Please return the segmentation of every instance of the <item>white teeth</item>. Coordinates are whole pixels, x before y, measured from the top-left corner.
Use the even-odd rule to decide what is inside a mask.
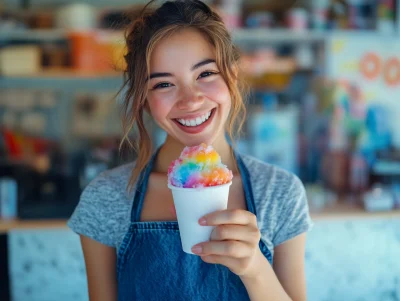
[[[208,120],[211,114],[211,111],[201,116],[194,119],[187,120],[183,119],[177,119],[177,121],[183,125],[188,126],[196,126],[200,125],[206,121],[207,120]]]

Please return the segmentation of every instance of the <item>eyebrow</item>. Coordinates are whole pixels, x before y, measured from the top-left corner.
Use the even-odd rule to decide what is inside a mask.
[[[206,59],[196,64],[191,67],[191,71],[193,71],[203,66],[211,63],[215,63],[216,61],[213,59]],[[164,73],[160,72],[162,73],[152,73],[146,80],[146,81],[154,78],[162,77],[166,77],[173,76],[173,74],[171,73]]]

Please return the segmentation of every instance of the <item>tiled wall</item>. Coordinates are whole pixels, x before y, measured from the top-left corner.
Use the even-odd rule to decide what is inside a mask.
[[[71,231],[67,230],[32,230],[28,231],[13,231],[9,236],[9,268],[10,276],[12,301],[81,301],[88,300],[86,278],[82,252],[80,246],[79,237]]]
[[[370,219],[372,220],[344,221],[321,221],[316,224],[308,239],[306,254],[306,270],[308,295],[310,301],[400,301],[400,219],[388,220]]]
[[[367,219],[363,220],[317,221],[315,227],[308,235],[306,255],[306,268],[308,301],[400,301],[400,219]],[[37,230],[23,231],[11,231],[9,238],[9,244],[11,291],[14,301],[87,301],[87,287],[83,259],[78,236],[68,230]]]

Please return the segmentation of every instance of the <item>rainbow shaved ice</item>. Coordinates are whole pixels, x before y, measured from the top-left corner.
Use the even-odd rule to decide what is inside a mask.
[[[190,147],[185,147],[182,152],[179,158],[171,163],[168,170],[168,181],[170,185],[183,188],[196,188],[216,186],[230,183],[233,177],[232,171],[229,170],[226,165],[222,164],[221,159],[219,155],[212,146],[202,143],[201,145]]]
[[[203,143],[201,145],[184,148],[179,158],[173,161],[169,167],[168,174],[168,186],[172,193],[179,229],[182,247],[183,251],[189,254],[193,254],[191,248],[195,245],[202,242],[210,240],[211,234],[215,226],[203,226],[199,224],[198,220],[203,216],[212,212],[226,210],[228,204],[229,190],[232,183],[233,176],[231,171],[221,162],[221,158],[214,148]]]

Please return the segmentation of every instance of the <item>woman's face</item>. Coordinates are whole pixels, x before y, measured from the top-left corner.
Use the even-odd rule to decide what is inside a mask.
[[[215,62],[216,57],[214,48],[201,33],[193,29],[185,29],[159,42],[152,53],[150,61],[150,77],[148,81],[148,104],[152,116],[158,125],[167,132],[169,136],[187,146],[197,145],[203,143],[212,144],[218,138],[224,137],[224,126],[229,114],[231,103],[231,97],[227,86]]]

